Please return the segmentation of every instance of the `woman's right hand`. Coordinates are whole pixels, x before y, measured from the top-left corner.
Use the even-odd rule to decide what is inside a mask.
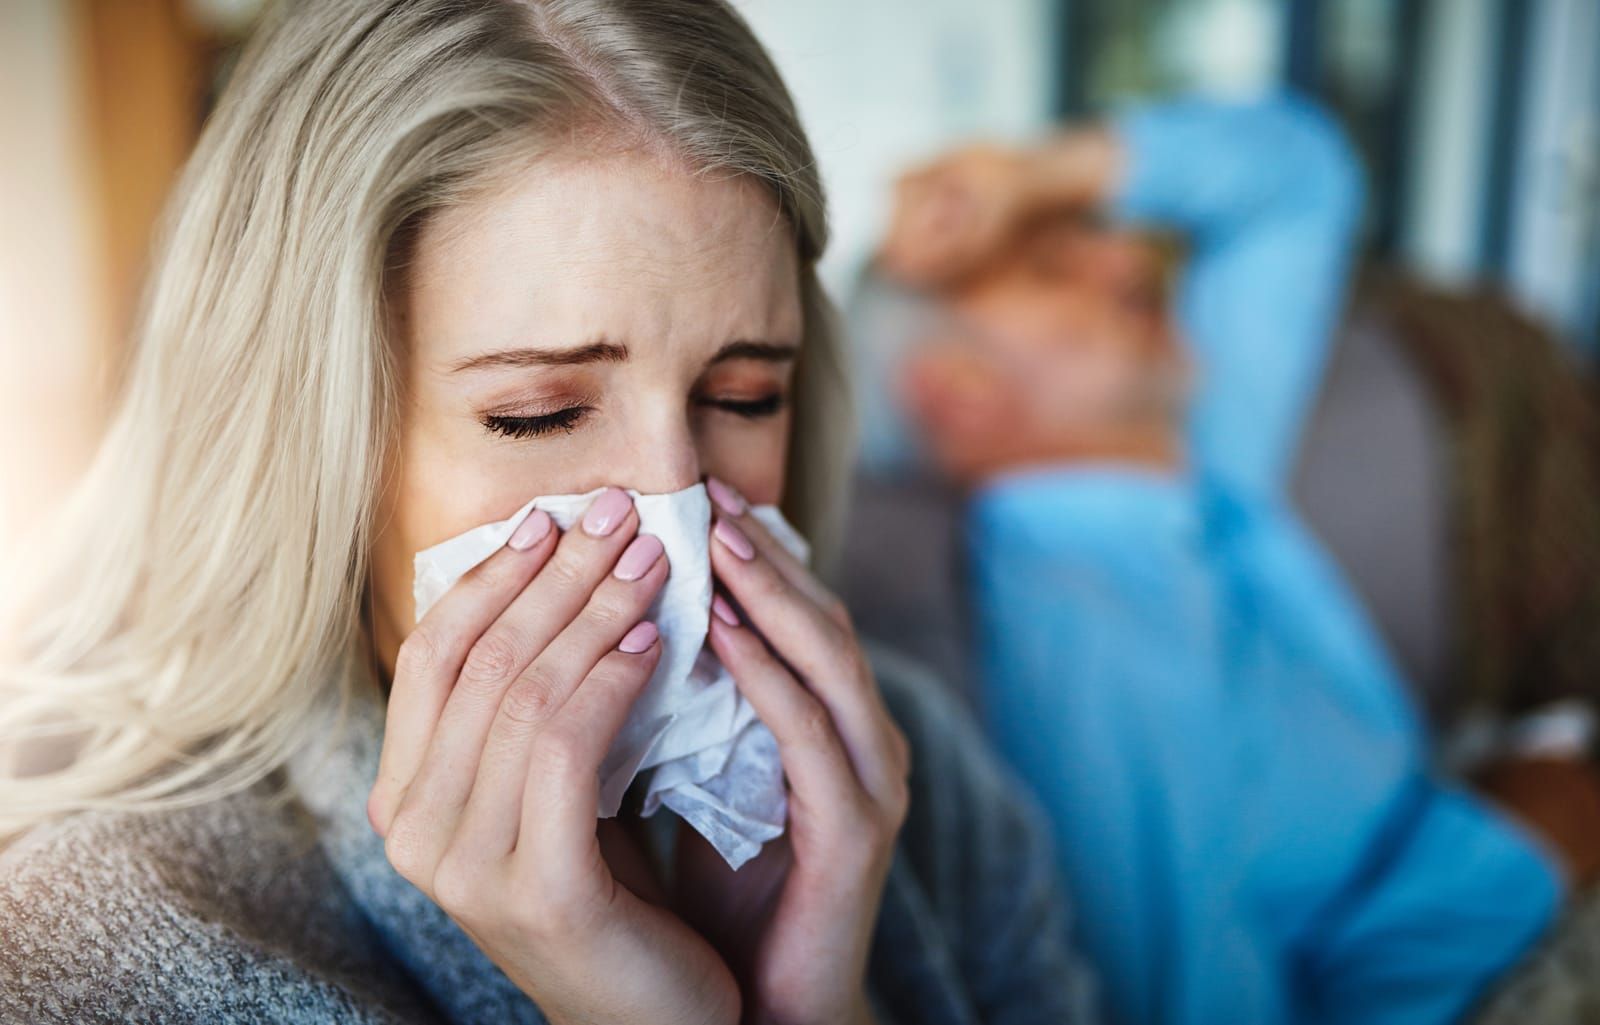
[[[735,980],[713,949],[680,919],[630,890],[613,871],[640,870],[602,846],[596,819],[599,766],[661,654],[655,628],[641,620],[669,572],[660,541],[637,533],[638,519],[626,492],[609,488],[586,512],[581,529],[560,533],[543,512],[532,513],[506,545],[462,578],[419,622],[397,653],[378,777],[367,808],[395,870],[441,906],[551,1021],[738,1022],[741,1001]]]

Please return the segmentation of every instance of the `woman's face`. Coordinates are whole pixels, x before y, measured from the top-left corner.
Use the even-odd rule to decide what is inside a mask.
[[[582,492],[610,484],[652,494],[683,489],[708,475],[720,476],[757,503],[780,500],[790,429],[790,389],[803,328],[795,244],[770,194],[755,181],[725,174],[697,175],[642,151],[540,158],[498,191],[435,216],[421,231],[395,307],[403,370],[399,445],[383,486],[372,576],[379,657],[391,672],[396,648],[413,623],[412,554],[464,530],[509,515],[535,495]]]

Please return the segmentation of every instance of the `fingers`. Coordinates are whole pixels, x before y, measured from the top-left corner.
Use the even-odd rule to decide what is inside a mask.
[[[891,227],[880,255],[885,270],[912,285],[935,286],[964,276],[995,254],[1012,235],[1032,206],[1033,181],[1032,164],[1025,151],[1010,147],[978,144],[954,150],[928,165],[905,175],[897,182]]]
[[[881,698],[843,606],[749,514],[729,514],[742,503],[727,499],[732,489],[720,480],[715,488],[720,514],[713,532],[712,563],[717,576],[759,632],[797,673],[833,720],[856,772],[872,793],[886,796],[901,788],[908,768],[901,756],[905,746]],[[713,618],[726,622],[737,615],[724,604]]]
[[[981,241],[979,227],[981,200],[961,177],[958,168],[937,165],[905,177],[897,184],[895,210],[882,254],[889,270],[911,284],[934,284],[956,275]]]
[[[587,688],[609,689],[612,677],[623,675],[622,685],[632,685],[631,670],[647,662],[652,666],[660,653],[653,624],[641,621],[670,572],[660,540],[640,534],[623,554],[613,573],[596,588],[580,615],[514,680],[499,704],[486,738],[461,829],[477,836],[479,845],[503,854],[515,845],[523,796],[532,765],[540,762],[536,749],[548,751],[547,732],[555,728],[553,720]],[[581,762],[590,750],[564,751],[558,759],[567,768],[594,777],[610,741],[587,763]],[[593,817],[592,789],[580,778],[578,787],[559,787],[561,796],[578,804]]]
[[[843,606],[816,579],[805,562],[786,548],[759,519],[749,514],[749,502],[735,489],[715,476],[707,477],[707,490],[716,508],[719,519],[730,519],[758,553],[762,553],[792,584],[810,597],[824,609],[843,614]],[[730,536],[729,540],[737,546],[738,540]]]
[[[792,798],[800,807],[795,822],[824,820],[843,815],[853,820],[842,825],[853,828],[869,817],[864,794],[827,707],[788,672],[750,628],[729,625],[720,615],[712,618],[710,638],[714,651],[737,681],[740,689],[777,740],[784,770],[789,779]]]
[[[460,656],[460,672],[450,689],[419,763],[410,766],[396,760],[392,775],[404,781],[388,839],[392,846],[406,848],[409,861],[428,864],[446,843],[471,791],[485,740],[505,693],[535,659],[584,608],[596,586],[611,572],[637,528],[637,516],[625,491],[609,488],[590,505],[579,528],[563,533],[541,571]],[[409,835],[396,839],[392,832],[403,819]],[[556,702],[565,695],[541,695],[542,700]]]
[[[827,686],[826,680],[845,675],[837,657],[841,648],[855,648],[843,604],[830,594],[749,515],[730,516],[724,511],[713,526],[711,552],[714,572],[731,594],[744,608],[754,625],[813,686]]]
[[[377,778],[367,806],[373,828],[381,835],[386,833],[401,796],[420,763],[440,713],[454,685],[470,645],[497,619],[547,562],[559,537],[548,514],[536,510],[521,523],[508,544],[470,570],[440,598],[399,646],[386,713],[386,723]]]
[[[912,219],[910,214],[898,217],[877,254],[878,265],[887,276],[913,288],[936,286],[948,276],[947,267],[946,242]]]
[[[598,769],[623,725],[632,706],[657,665],[663,648],[653,627],[633,636],[637,643],[619,647],[602,658],[580,688],[540,736],[541,751],[531,767],[523,798],[518,849],[550,849],[550,844],[578,832],[593,836],[599,791]],[[642,647],[643,651],[629,651],[624,647]]]

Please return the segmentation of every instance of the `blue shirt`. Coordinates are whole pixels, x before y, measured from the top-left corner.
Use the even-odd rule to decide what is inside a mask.
[[[1360,200],[1359,174],[1338,135],[1313,107],[1286,99],[1236,107],[1189,102],[1140,109],[1117,121],[1130,169],[1116,207],[1125,218],[1183,229],[1192,245],[1178,316],[1202,374],[1189,421],[1190,466],[1178,474],[1082,463],[1010,474],[975,495],[967,519],[987,723],[995,743],[1037,790],[1053,820],[1062,872],[1077,903],[1079,937],[1099,967],[1116,1021],[1139,1023],[1444,1023],[1455,1019],[1546,927],[1562,894],[1557,870],[1516,825],[1430,773],[1425,734],[1383,646],[1338,573],[1284,503],[1284,482],[1336,321]]]

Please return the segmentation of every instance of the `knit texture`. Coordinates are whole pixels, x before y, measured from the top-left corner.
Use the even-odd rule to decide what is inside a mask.
[[[439,908],[392,870],[363,810],[381,746],[384,708],[376,695],[357,699],[342,716],[329,709],[324,737],[276,778],[238,795],[189,809],[154,814],[85,813],[37,828],[0,855],[0,1022],[541,1023],[541,1013]],[[982,737],[942,685],[888,652],[869,648],[886,700],[913,747],[912,803],[879,912],[869,970],[868,993],[883,1023],[1073,1023],[1092,1021],[1093,986],[1074,950],[1040,810],[989,752]]]

